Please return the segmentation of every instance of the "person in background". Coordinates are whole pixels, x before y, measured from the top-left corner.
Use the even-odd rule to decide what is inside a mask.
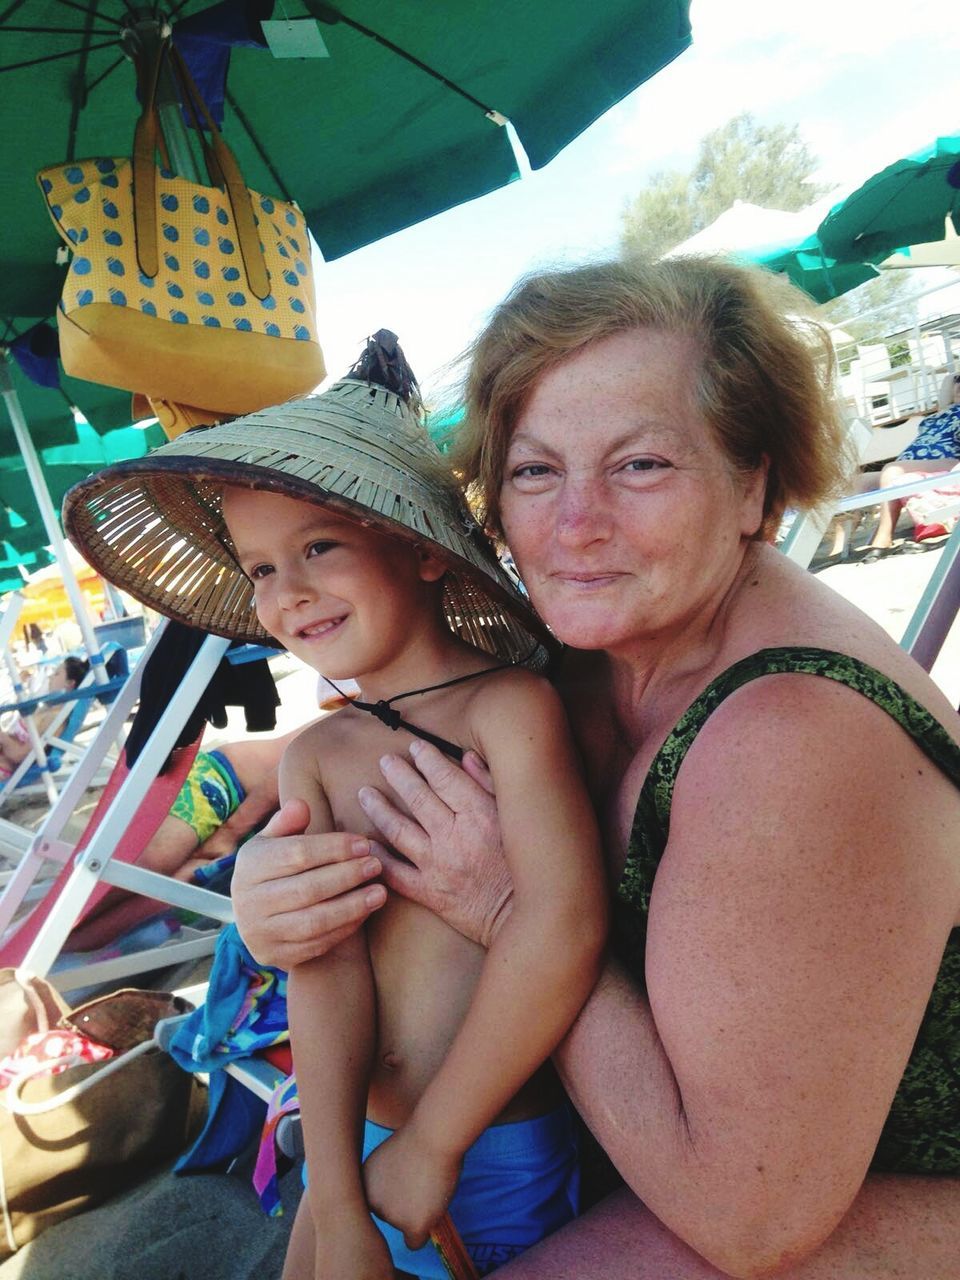
[[[25,758],[32,748],[26,721],[22,715],[18,715],[10,729],[0,733],[0,780],[8,778]],[[49,678],[45,694],[51,694],[67,692],[77,688],[83,681],[89,669],[87,660],[69,656],[58,665]],[[40,703],[33,713],[33,721],[38,733],[42,735],[62,709],[61,705]]]
[[[888,488],[916,479],[952,472],[960,462],[960,374],[947,374],[942,384],[939,397],[940,411],[922,418],[919,423],[917,435],[895,460],[883,467],[879,479],[879,487]],[[868,550],[860,563],[872,563],[892,551],[894,533],[905,499],[893,499],[882,504],[880,517]],[[923,550],[922,543],[915,541],[903,545],[905,551]]]
[[[198,870],[231,853],[279,807],[278,770],[283,751],[306,726],[274,738],[251,738],[199,752],[169,813],[163,820],[137,861],[137,865],[184,882],[193,880]],[[112,888],[71,933],[66,947],[71,951],[91,951],[114,943],[119,937],[156,914],[171,909],[161,901]]]
[[[498,308],[472,349],[459,470],[473,484],[487,528],[504,536],[535,608],[568,649],[558,682],[578,738],[605,841],[614,912],[612,954],[582,1012],[553,1057],[570,1096],[623,1182],[582,1217],[498,1272],[506,1280],[708,1280],[721,1276],[856,1280],[955,1275],[960,1208],[960,719],[931,679],[872,621],[768,545],[786,505],[805,511],[842,490],[842,428],[828,380],[833,361],[826,336],[798,317],[800,295],[760,272],[712,261],[673,259],[654,264],[603,263],[530,276]],[[398,894],[425,905],[484,946],[509,919],[511,877],[502,857],[492,782],[472,753],[461,768],[426,745],[413,759],[393,752],[382,761],[383,786],[359,796],[382,841],[363,839],[370,828],[306,836],[304,816],[290,804],[240,854],[232,892],[243,940],[259,960],[285,966],[328,952]]]

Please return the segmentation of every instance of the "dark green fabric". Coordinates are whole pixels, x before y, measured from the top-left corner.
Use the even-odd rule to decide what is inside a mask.
[[[327,261],[513,181],[520,174],[506,130],[485,117],[485,106],[512,120],[533,168],[541,167],[598,117],[690,45],[689,0],[609,0],[588,7],[576,0],[462,0],[414,4],[385,0],[339,0],[332,8],[391,42],[474,97],[472,102],[346,21],[320,22],[327,58],[276,59],[268,49],[236,48],[230,54],[224,132],[249,186],[264,194],[296,199]],[[59,240],[34,181],[39,167],[81,158],[129,156],[137,111],[133,70],[120,51],[118,26],[130,6],[119,0],[74,6],[54,0],[19,0],[0,9],[0,90],[5,110],[0,186],[5,231],[0,246],[0,316],[41,318],[52,314],[65,269],[54,261]],[[272,16],[299,20],[325,9],[295,0]],[[188,0],[170,7],[181,20],[210,8],[210,0]]]
[[[960,231],[960,192],[956,179],[956,169],[960,159],[960,134],[937,137],[929,146],[892,163],[871,177],[860,187],[831,209],[818,228],[817,235],[827,254],[845,261],[880,261],[900,247],[944,239],[944,220],[949,213],[956,229]]]
[[[666,848],[674,783],[685,755],[708,718],[726,697],[750,681],[771,674],[797,673],[821,676],[857,690],[895,719],[940,770],[960,788],[960,747],[933,716],[890,678],[852,657],[821,649],[779,648],[760,650],[727,669],[691,704],[660,749],[646,777],[636,809],[625,868],[616,892],[614,916],[614,947],[620,959],[639,983],[644,981],[646,929],[651,892],[661,856]],[[904,1076],[883,1130],[871,1167],[878,1171],[960,1174],[960,927],[949,935],[939,973]]]

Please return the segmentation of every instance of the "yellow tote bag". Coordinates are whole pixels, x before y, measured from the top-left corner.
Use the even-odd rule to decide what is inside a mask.
[[[133,159],[98,157],[44,168],[37,176],[53,222],[73,253],[57,313],[62,363],[71,375],[141,393],[156,399],[210,407],[220,414],[243,414],[311,392],[326,374],[316,333],[314,288],[307,228],[299,206],[247,189],[232,153],[216,128],[176,52],[167,52],[202,142],[211,185],[206,186],[178,177],[156,159],[167,155],[155,106],[158,63],[135,134]],[[201,116],[210,135],[209,143],[197,120]]]

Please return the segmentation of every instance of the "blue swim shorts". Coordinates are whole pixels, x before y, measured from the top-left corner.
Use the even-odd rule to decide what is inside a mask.
[[[458,1185],[449,1212],[480,1275],[485,1276],[572,1220],[577,1214],[579,1202],[579,1171],[576,1127],[571,1107],[566,1105],[542,1117],[490,1127],[466,1152]],[[407,1249],[401,1232],[375,1217],[375,1221],[386,1239],[394,1266],[423,1280],[448,1280],[447,1272],[432,1244],[417,1250]],[[392,1131],[367,1120],[365,1126],[363,1160],[391,1135]]]

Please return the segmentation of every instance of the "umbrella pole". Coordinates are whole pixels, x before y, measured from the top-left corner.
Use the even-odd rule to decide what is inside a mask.
[[[76,578],[67,555],[66,545],[42,470],[41,465],[5,361],[0,360],[0,387],[17,441],[52,549],[59,566],[67,594],[79,625],[84,646],[88,654],[94,679],[97,684],[107,684],[105,663]]]

